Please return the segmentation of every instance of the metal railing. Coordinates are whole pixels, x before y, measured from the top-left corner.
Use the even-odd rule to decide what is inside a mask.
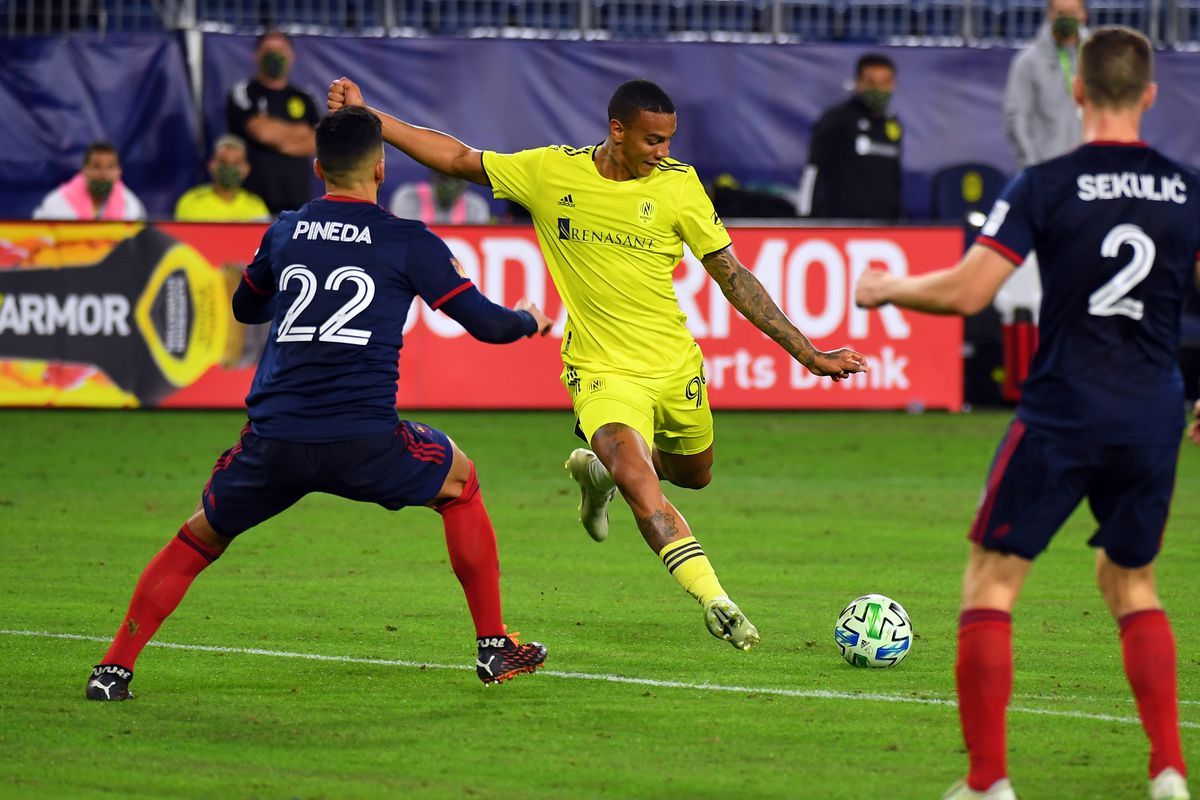
[[[1045,13],[1045,0],[622,0],[0,0],[0,37],[99,32],[185,30],[251,32],[277,27],[296,33],[414,36],[436,35],[528,37],[686,39],[747,39],[769,41],[844,41],[913,44],[1016,44],[1034,37]],[[1159,46],[1200,50],[1200,0],[1091,0],[1088,5],[1091,25],[1125,24],[1143,31]]]

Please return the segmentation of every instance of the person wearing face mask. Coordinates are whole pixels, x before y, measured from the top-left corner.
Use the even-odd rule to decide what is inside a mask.
[[[800,216],[822,218],[897,220],[903,216],[900,162],[903,130],[897,118],[888,109],[896,84],[896,66],[889,57],[869,52],[858,59],[855,70],[854,93],[846,100],[825,111],[814,126],[808,160],[800,182],[797,206]]]
[[[490,209],[486,199],[469,189],[465,180],[432,172],[429,181],[403,184],[392,195],[389,205],[391,213],[401,218],[419,220],[427,224],[487,224],[490,219]]]
[[[35,220],[144,220],[147,214],[140,200],[121,180],[122,171],[116,147],[108,141],[98,141],[91,144],[85,152],[81,171],[46,196],[32,214]]]
[[[195,187],[180,197],[175,210],[175,218],[179,221],[233,222],[242,221],[267,221],[271,216],[262,198],[242,187],[250,171],[245,144],[240,138],[227,134],[217,139],[213,156],[207,166],[214,183]]]
[[[1087,34],[1084,26],[1087,16],[1084,0],[1050,0],[1045,19],[1036,37],[1013,60],[1009,71],[1004,98],[1006,133],[1018,167],[1023,168],[1044,162],[1073,150],[1082,142],[1081,120],[1071,94],[1071,85],[1077,70],[1077,53],[1080,41]]]
[[[257,40],[255,55],[258,71],[255,78],[236,84],[228,95],[226,110],[228,131],[246,141],[250,171],[245,184],[246,189],[262,197],[271,213],[297,209],[311,198],[310,164],[315,152],[315,127],[321,116],[311,95],[290,83],[288,77],[295,56],[289,37],[278,31],[268,31]]]
[[[1050,0],[1043,23],[1037,35],[1011,62],[1004,97],[1004,113],[1007,136],[1019,169],[1034,166],[1066,154],[1081,145],[1083,136],[1080,112],[1073,99],[1072,84],[1076,75],[1080,42],[1087,34],[1084,24],[1087,18],[1085,0]],[[1031,251],[1026,258],[1023,269],[1016,270],[995,296],[995,305],[1002,322],[1006,354],[1004,392],[1007,400],[1017,400],[1036,348],[1042,293],[1037,254]]]

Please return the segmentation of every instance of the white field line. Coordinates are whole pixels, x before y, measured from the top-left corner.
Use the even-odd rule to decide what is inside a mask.
[[[868,701],[956,707],[956,702],[950,699],[879,693],[854,693],[815,689],[788,689],[660,680],[607,674],[559,671],[542,669],[538,674],[550,677],[683,690],[765,695],[807,699],[826,699]],[[356,657],[261,649],[185,644],[152,640],[147,646],[195,652],[205,652],[286,658],[314,661],[429,669],[472,670],[473,666],[441,664],[404,660]],[[1140,725],[1138,717],[1102,714],[1078,711],[1047,709],[1016,705],[1008,707],[1009,712]],[[0,629],[0,636],[27,637],[108,643],[112,638],[86,635],[37,631]],[[1180,727],[1200,729],[1200,723],[1180,721]]]

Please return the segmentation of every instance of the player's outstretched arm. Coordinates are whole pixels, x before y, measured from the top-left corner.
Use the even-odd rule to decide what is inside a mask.
[[[452,136],[438,131],[409,124],[377,109],[370,108],[382,121],[382,131],[384,140],[421,164],[438,172],[467,180],[485,186],[491,186],[482,163],[482,151],[470,147]],[[327,105],[330,113],[346,106],[366,106],[359,87],[348,78],[342,77],[332,82],[328,92]]]
[[[860,277],[855,290],[855,301],[860,307],[873,308],[890,303],[903,308],[929,313],[951,315],[972,315],[981,311],[991,303],[997,291],[1015,268],[1013,263],[990,248],[976,243],[956,266],[919,276],[897,276],[880,269],[869,270]]]
[[[730,246],[702,258],[704,267],[717,283],[728,300],[744,317],[776,342],[796,360],[816,375],[831,377],[835,382],[848,377],[853,373],[866,371],[869,365],[861,354],[849,349],[824,352],[816,350],[804,334],[797,329],[777,305],[756,277],[739,262]]]
[[[508,309],[489,300],[472,285],[467,288],[440,306],[441,310],[461,325],[474,339],[492,344],[505,344],[538,334],[545,336],[552,327],[552,320],[546,317],[536,305],[522,298],[513,309]]]

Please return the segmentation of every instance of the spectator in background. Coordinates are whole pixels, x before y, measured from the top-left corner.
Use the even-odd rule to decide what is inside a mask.
[[[245,188],[262,197],[271,213],[297,209],[311,198],[311,160],[315,155],[315,126],[320,117],[315,101],[309,94],[289,83],[288,76],[294,60],[294,52],[289,37],[278,31],[269,31],[258,39],[255,52],[258,69],[257,77],[239,83],[230,91],[227,102],[227,122],[229,131],[247,142],[250,171]]]
[[[1077,147],[1083,141],[1079,110],[1073,99],[1071,86],[1077,67],[1077,53],[1080,39],[1087,34],[1083,27],[1087,17],[1084,0],[1050,0],[1045,19],[1036,38],[1014,58],[1010,67],[1004,98],[1004,111],[1007,135],[1019,168],[1025,168],[1052,159]]]
[[[250,172],[245,142],[235,136],[227,134],[217,140],[208,168],[213,183],[192,188],[179,198],[175,211],[175,219],[181,221],[235,222],[242,221],[265,221],[270,219],[270,214],[261,197],[241,187]]]
[[[1061,156],[1082,144],[1083,138],[1080,110],[1074,100],[1072,83],[1077,70],[1079,44],[1087,33],[1083,26],[1087,18],[1084,0],[1049,0],[1044,21],[1035,39],[1016,55],[1010,66],[1004,99],[1006,133],[1018,166],[1026,168]],[[996,294],[994,304],[1000,315],[1007,354],[1004,389],[1006,399],[1015,400],[1019,397],[1020,387],[1029,371],[1036,347],[1042,292],[1037,254],[1031,251],[1024,260],[1024,268],[1016,270]]]
[[[896,85],[896,66],[889,57],[869,52],[858,59],[855,72],[854,93],[849,99],[827,110],[818,120],[813,131],[808,162],[801,180],[797,206],[801,217],[896,220],[902,216],[900,155],[903,130],[896,117],[887,112]]]
[[[122,171],[117,150],[112,143],[102,140],[91,143],[85,152],[81,171],[68,181],[48,194],[33,212],[33,219],[58,220],[143,220],[146,216],[144,206],[134,193],[121,182]]]
[[[389,206],[391,213],[398,217],[422,221],[427,224],[487,224],[490,220],[490,208],[487,200],[477,193],[468,190],[466,180],[432,172],[429,181],[403,184],[392,194]]]

